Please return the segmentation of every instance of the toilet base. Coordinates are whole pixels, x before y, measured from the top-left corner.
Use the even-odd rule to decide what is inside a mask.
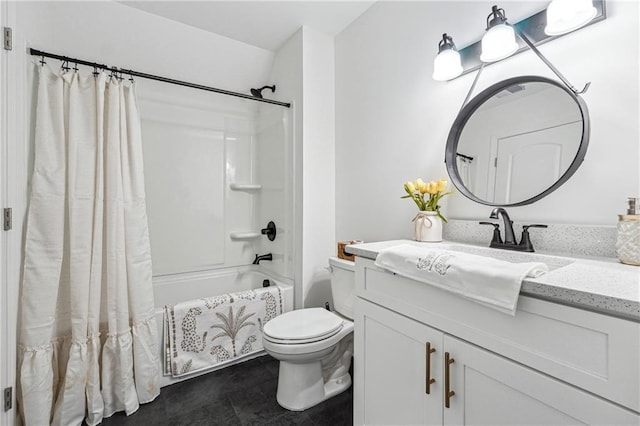
[[[351,386],[352,380],[349,372],[353,351],[353,334],[349,334],[331,349],[329,353],[317,361],[305,362],[293,362],[281,360],[280,365],[277,394],[277,401],[283,408],[293,411],[302,411],[314,406],[346,390]]]
[[[322,366],[320,361],[307,364],[295,364],[284,361],[281,361],[277,393],[277,401],[280,406],[291,411],[302,411],[312,407],[348,389],[352,385],[352,380],[348,371],[344,374],[336,378],[332,378],[325,383],[322,374]]]

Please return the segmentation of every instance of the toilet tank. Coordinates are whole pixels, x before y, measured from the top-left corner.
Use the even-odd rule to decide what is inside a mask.
[[[347,318],[354,319],[355,291],[355,262],[346,260],[335,257],[330,257],[329,262],[331,273],[331,286],[334,308],[337,312]]]

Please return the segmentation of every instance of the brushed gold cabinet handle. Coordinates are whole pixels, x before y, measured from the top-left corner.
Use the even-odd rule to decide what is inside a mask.
[[[436,352],[436,349],[431,347],[430,342],[426,342],[426,385],[425,390],[426,394],[430,394],[430,385],[436,382],[435,378],[431,378],[431,353]]]
[[[451,397],[455,395],[454,391],[450,390],[450,364],[455,362],[454,358],[450,357],[449,352],[445,352],[445,407],[450,409],[450,401]]]

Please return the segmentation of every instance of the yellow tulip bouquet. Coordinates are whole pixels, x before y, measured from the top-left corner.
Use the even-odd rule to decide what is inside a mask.
[[[420,177],[413,182],[409,181],[404,183],[404,188],[407,193],[408,194],[400,198],[411,198],[416,204],[420,211],[435,211],[437,215],[443,222],[447,222],[446,218],[441,214],[440,209],[439,202],[441,198],[452,193],[454,191],[444,192],[447,188],[447,182],[444,178],[437,181],[424,182]],[[426,194],[430,195],[425,200]]]

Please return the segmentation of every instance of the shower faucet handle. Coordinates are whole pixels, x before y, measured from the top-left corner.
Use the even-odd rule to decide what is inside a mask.
[[[262,235],[266,235],[269,240],[270,241],[274,241],[276,237],[276,226],[274,222],[270,221],[267,225],[267,227],[260,230]]]

